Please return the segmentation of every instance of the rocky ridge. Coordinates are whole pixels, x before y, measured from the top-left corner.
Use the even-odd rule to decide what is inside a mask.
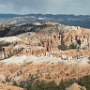
[[[52,56],[64,58],[62,56],[64,55],[68,57],[66,59],[70,58],[68,56],[75,58],[80,56],[84,56],[89,57],[90,55],[90,30],[81,27],[67,26],[57,23],[45,22],[47,23],[43,23],[36,25],[38,24],[22,25],[14,26],[9,28],[9,32],[5,35],[9,37],[2,37],[0,38],[1,46],[0,58],[1,60],[7,58],[16,54],[20,54],[30,56],[30,55],[39,56]],[[15,35],[17,36],[12,36],[10,35]],[[4,33],[4,30],[3,31]]]
[[[14,81],[18,83],[18,84],[22,81],[27,80],[32,76],[39,79],[40,80],[44,80],[48,82],[53,80],[54,81],[58,84],[61,80],[61,79],[66,80],[75,78],[77,79],[84,76],[89,75],[90,75],[90,33],[90,29],[80,27],[70,26],[65,26],[65,25],[54,22],[53,23],[49,22],[44,22],[46,23],[25,24],[17,25],[6,25],[2,27],[0,27],[0,33],[1,31],[0,38],[0,82],[3,83],[3,82],[12,86]]]

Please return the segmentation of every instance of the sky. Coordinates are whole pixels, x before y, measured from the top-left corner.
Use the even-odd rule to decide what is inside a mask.
[[[0,0],[0,13],[9,14],[9,13],[20,14],[32,14],[30,13],[39,14],[37,13],[46,14],[67,14],[82,15],[90,15],[90,0]]]

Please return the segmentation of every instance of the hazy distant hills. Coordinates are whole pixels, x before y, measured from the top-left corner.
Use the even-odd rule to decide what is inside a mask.
[[[48,22],[46,21],[55,22],[59,22],[59,23],[68,25],[79,26],[87,28],[90,28],[90,16],[88,15],[80,15],[76,16],[72,14],[70,15],[66,15],[62,14],[64,15],[60,14],[55,15],[51,14],[27,14],[23,15],[11,14],[0,14],[0,24],[28,24],[38,22],[42,23],[40,22]]]

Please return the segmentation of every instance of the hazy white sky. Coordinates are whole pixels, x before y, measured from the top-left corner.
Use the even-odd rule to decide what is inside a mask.
[[[90,15],[90,0],[0,0],[0,13],[10,13],[23,14],[27,14],[34,13],[37,14],[35,13],[50,14],[68,14],[83,15]]]

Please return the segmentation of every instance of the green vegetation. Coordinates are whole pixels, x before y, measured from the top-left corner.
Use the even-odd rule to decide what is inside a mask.
[[[86,90],[90,90],[90,76],[86,76],[84,77],[79,79],[78,82],[79,85],[87,87],[86,88]]]
[[[0,37],[3,37],[7,35],[10,30],[10,28],[5,28],[4,30],[0,30]]]
[[[78,47],[73,43],[68,47],[71,49],[76,49]]]
[[[86,88],[86,90],[90,90],[90,76],[86,76],[77,80],[76,79],[64,80],[66,81],[62,80],[61,81],[59,85],[57,85],[54,81],[48,82],[45,81],[41,80],[43,81],[37,80],[35,80],[37,79],[32,76],[31,78],[25,81],[22,81],[18,84],[17,85],[15,81],[13,84],[15,85],[23,88],[26,90],[64,90],[68,87],[72,85],[73,83],[77,83],[82,86],[85,86]]]

